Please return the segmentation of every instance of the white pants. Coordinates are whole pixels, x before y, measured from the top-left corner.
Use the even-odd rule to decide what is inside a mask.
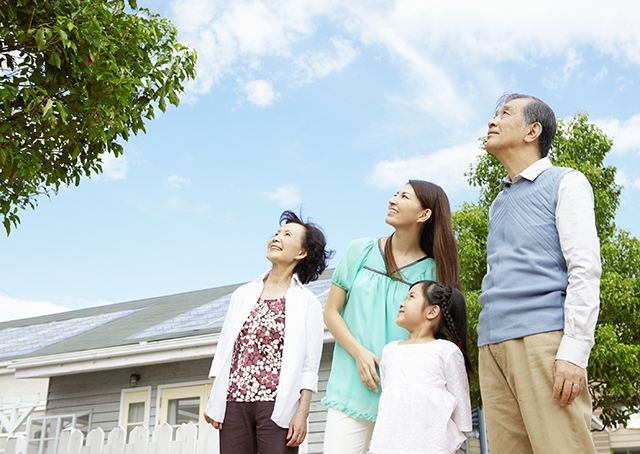
[[[364,419],[359,419],[353,418],[328,406],[327,422],[326,420],[324,443],[324,454],[366,454],[375,424],[375,422]]]

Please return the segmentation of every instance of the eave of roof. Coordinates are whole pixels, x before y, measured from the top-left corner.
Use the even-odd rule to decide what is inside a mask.
[[[136,366],[162,364],[170,362],[212,358],[216,350],[219,333],[207,335],[151,342],[144,341],[134,345],[121,346],[38,357],[27,358],[6,362],[5,373],[14,373],[16,378],[44,378]],[[324,343],[332,343],[335,339],[325,327],[324,334]]]
[[[185,313],[206,303],[220,301],[220,306],[226,301],[223,297],[233,292],[241,283],[216,288],[85,309],[15,321],[0,323],[0,330],[42,325],[120,311],[133,310],[130,314],[25,354],[3,355],[0,349],[0,374],[15,374],[15,378],[40,378],[135,366],[156,364],[213,357],[219,336],[220,327],[205,325],[198,327],[185,326],[174,332],[160,330],[156,335],[135,338],[135,334]],[[325,301],[333,269],[325,271],[317,282],[324,281],[321,291],[316,285],[314,292],[322,291],[318,297]],[[325,328],[325,342],[333,342],[333,338]]]
[[[7,362],[7,370],[15,372],[15,378],[39,378],[73,374],[142,365],[155,364],[206,358],[211,358],[215,352],[219,333],[213,334],[150,342],[143,341],[136,344],[72,352],[36,357],[25,358]]]

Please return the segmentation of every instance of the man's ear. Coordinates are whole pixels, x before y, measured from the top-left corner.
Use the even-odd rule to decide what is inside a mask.
[[[536,141],[540,136],[542,132],[542,125],[538,122],[534,122],[529,124],[525,127],[526,129],[526,133],[524,138],[525,142],[530,143]]]

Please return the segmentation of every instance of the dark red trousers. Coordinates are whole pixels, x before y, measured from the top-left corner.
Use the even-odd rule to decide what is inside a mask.
[[[286,447],[288,429],[280,428],[271,418],[275,402],[227,402],[226,412],[220,435],[220,454],[298,454],[298,447]]]

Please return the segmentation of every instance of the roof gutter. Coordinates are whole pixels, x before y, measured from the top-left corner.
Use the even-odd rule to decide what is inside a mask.
[[[104,348],[20,359],[3,363],[8,373],[15,372],[15,378],[42,378],[83,373],[145,365],[161,364],[178,361],[212,358],[216,350],[220,333],[198,336],[193,336],[186,338],[156,341],[145,341],[130,345]],[[335,341],[325,327],[324,338],[325,343]]]
[[[15,378],[40,378],[81,373],[136,366],[206,358],[211,358],[216,350],[219,333],[178,339],[147,342],[145,341],[130,345],[104,348],[20,359],[9,362],[7,368],[15,371]]]

